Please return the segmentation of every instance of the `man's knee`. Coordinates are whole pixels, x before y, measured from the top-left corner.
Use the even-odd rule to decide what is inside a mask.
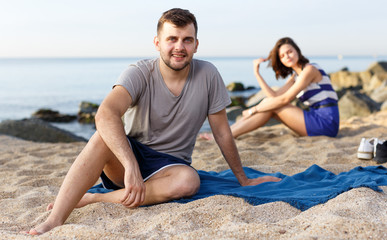
[[[178,172],[174,182],[173,183],[173,187],[170,188],[171,192],[170,193],[174,199],[191,196],[195,194],[199,191],[200,185],[200,179],[196,171],[190,167],[186,167],[186,168],[179,169],[180,171]]]
[[[112,152],[105,143],[102,138],[99,134],[97,130],[90,139],[87,144],[87,148],[89,153],[93,155],[92,159],[102,159],[107,162],[115,158],[114,154]]]

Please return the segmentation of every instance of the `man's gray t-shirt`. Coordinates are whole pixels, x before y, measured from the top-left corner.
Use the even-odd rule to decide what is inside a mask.
[[[125,114],[124,119],[125,130],[127,135],[132,137],[143,144],[157,151],[169,154],[184,160],[190,162],[197,135],[208,114],[213,114],[222,110],[231,103],[230,99],[222,79],[216,68],[211,63],[201,60],[193,59],[190,65],[190,71],[187,79],[182,91],[179,96],[173,95],[168,88],[163,79],[159,69],[159,59],[143,60],[129,66],[121,75],[115,84],[123,86],[128,91],[132,98],[132,105]]]

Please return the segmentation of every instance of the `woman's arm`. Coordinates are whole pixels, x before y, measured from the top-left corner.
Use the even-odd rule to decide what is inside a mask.
[[[255,76],[262,90],[268,98],[269,97],[273,97],[277,95],[276,91],[273,90],[265,81],[260,74],[259,71],[260,64],[267,61],[269,59],[260,58],[258,59],[256,59],[253,61],[254,71]]]
[[[283,86],[279,89],[275,91],[268,85],[260,74],[259,71],[260,64],[268,60],[266,59],[261,58],[253,61],[254,69],[254,73],[259,84],[263,92],[264,92],[267,97],[274,97],[282,94],[288,90],[294,83],[294,79],[295,75],[294,73],[286,82],[284,86]]]
[[[296,98],[297,94],[307,87],[310,83],[315,82],[321,80],[321,75],[319,71],[313,66],[308,64],[301,73],[298,77],[298,80],[293,84],[287,83],[290,87],[280,95],[265,98],[261,103],[251,109],[249,109],[249,113],[263,112],[273,110],[279,108],[288,104]],[[279,90],[284,90],[284,88]]]

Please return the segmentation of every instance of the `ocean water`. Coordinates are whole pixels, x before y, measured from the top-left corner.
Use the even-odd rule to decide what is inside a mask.
[[[129,64],[134,63],[142,58],[47,58],[45,59],[0,59],[0,121],[8,119],[21,119],[30,117],[32,113],[41,108],[49,108],[67,114],[76,114],[80,101],[88,101],[100,104],[111,88],[120,74]],[[202,58],[211,62],[218,68],[226,85],[232,82],[241,82],[246,86],[253,86],[259,88],[253,73],[253,57],[234,57],[210,58]],[[351,71],[365,71],[374,61],[387,61],[387,56],[373,57],[344,57],[340,59],[334,55],[326,57],[309,57],[310,61],[318,63],[327,72],[334,72],[346,67]],[[66,124],[54,124],[59,127],[70,131],[82,137],[89,138],[95,130],[89,125],[84,125],[74,122]],[[285,82],[275,79],[273,71],[264,64],[261,68],[261,74],[270,86],[280,86]],[[208,124],[204,124],[202,131],[209,130]],[[253,90],[247,94],[252,94],[258,90]]]

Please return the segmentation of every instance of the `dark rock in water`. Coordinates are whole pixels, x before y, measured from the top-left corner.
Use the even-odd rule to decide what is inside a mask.
[[[245,89],[248,90],[258,89],[254,86],[249,86]]]
[[[54,111],[50,109],[39,109],[39,110],[32,114],[32,118],[40,119],[45,121],[52,122],[69,122],[74,121],[77,117],[74,115],[69,115],[61,114],[57,111]]]
[[[89,102],[81,102],[78,113],[78,122],[88,124],[94,124],[95,122],[95,116],[97,111],[100,105]]]
[[[232,96],[231,98],[230,96],[231,102],[231,103],[229,107],[236,106],[240,106],[244,108],[245,108],[245,98],[238,96]]]
[[[245,108],[243,108],[239,106],[232,106],[234,107],[227,108],[226,111],[228,120],[233,121],[235,122],[239,116],[241,116],[244,109]]]
[[[225,87],[229,90],[228,91],[234,92],[235,91],[244,91],[245,89],[243,84],[239,82],[233,82],[229,84]]]
[[[10,120],[4,121],[0,123],[0,134],[3,134],[12,136],[26,140],[37,142],[49,142],[53,143],[64,142],[73,142],[88,141],[81,137],[75,135],[67,131],[57,128],[46,122],[42,120],[36,119],[24,119],[22,120]]]

